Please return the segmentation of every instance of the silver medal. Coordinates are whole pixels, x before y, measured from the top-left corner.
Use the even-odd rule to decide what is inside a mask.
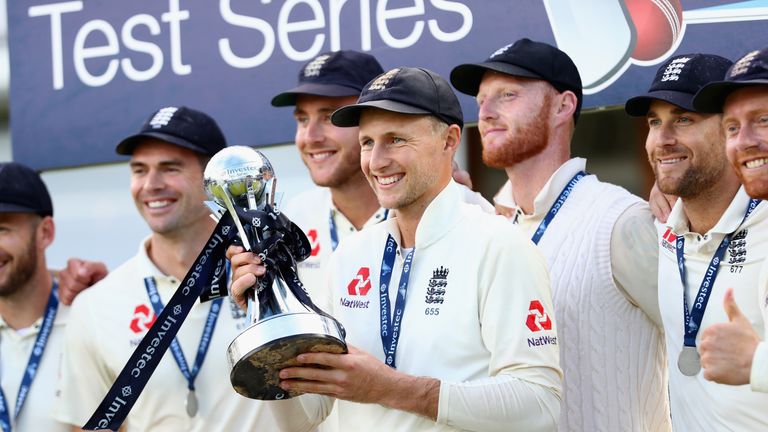
[[[198,408],[198,402],[194,390],[189,390],[186,400],[186,410],[189,417],[193,417],[197,414]]]
[[[687,376],[696,376],[701,369],[700,356],[695,346],[684,346],[678,357],[678,367],[681,373]]]

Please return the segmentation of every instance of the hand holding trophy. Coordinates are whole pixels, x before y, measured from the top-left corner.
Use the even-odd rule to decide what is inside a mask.
[[[206,190],[213,201],[232,215],[244,249],[259,254],[267,269],[266,275],[259,279],[248,301],[248,317],[251,323],[229,346],[228,357],[231,368],[230,381],[239,394],[253,399],[278,400],[298,395],[280,388],[278,374],[281,369],[299,364],[294,360],[298,354],[305,352],[347,353],[343,327],[333,318],[315,306],[309,298],[296,274],[296,261],[305,259],[309,254],[309,243],[300,229],[275,209],[274,202],[276,179],[271,165],[263,154],[249,147],[235,146],[221,150],[209,161],[204,173]]]
[[[269,161],[259,152],[248,147],[237,146],[224,148],[210,160],[204,173],[206,189],[215,202],[207,202],[218,222],[208,241],[181,282],[179,287],[156,318],[155,322],[141,341],[101,402],[83,428],[87,430],[102,429],[118,430],[146,385],[193,306],[198,300],[203,302],[224,296],[225,252],[227,246],[239,240],[245,248],[259,254],[268,272],[260,278],[249,301],[248,314],[251,325],[232,342],[228,350],[228,356],[231,367],[230,379],[235,390],[242,395],[253,399],[274,400],[289,398],[298,394],[280,389],[278,373],[281,369],[298,364],[295,359],[297,355],[306,352],[347,353],[343,328],[336,320],[313,304],[296,274],[296,261],[305,259],[310,254],[310,245],[302,231],[274,207],[275,177]],[[194,416],[197,408],[195,395],[191,390],[187,398],[187,412]]]

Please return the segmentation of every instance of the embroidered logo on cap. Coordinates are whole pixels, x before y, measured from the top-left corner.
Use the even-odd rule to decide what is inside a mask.
[[[370,91],[376,91],[385,89],[389,83],[391,79],[399,73],[401,69],[399,68],[395,68],[381,75],[372,82],[368,89]]]
[[[730,78],[746,73],[750,66],[752,62],[759,52],[759,50],[755,50],[747,54],[735,63],[731,69],[729,76]]]
[[[498,56],[502,54],[508,50],[513,44],[509,44],[505,46],[501,48],[500,48],[490,55],[490,58],[493,58]]]
[[[688,57],[682,57],[672,61],[666,68],[663,73],[661,80],[662,82],[669,81],[678,81],[679,77],[687,63],[692,58]]]
[[[331,56],[326,54],[317,57],[308,64],[307,65],[304,70],[304,76],[307,77],[319,76],[322,68],[330,57]]]
[[[173,117],[178,108],[174,107],[167,107],[159,110],[149,122],[150,126],[157,129],[167,125]]]

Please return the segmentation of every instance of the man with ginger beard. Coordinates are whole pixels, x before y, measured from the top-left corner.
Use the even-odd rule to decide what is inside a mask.
[[[628,100],[625,108],[630,115],[646,117],[649,129],[646,149],[661,192],[679,197],[664,225],[659,223],[659,303],[663,321],[668,355],[670,397],[673,426],[676,430],[763,430],[768,424],[768,415],[763,408],[768,402],[768,398],[743,387],[729,387],[707,381],[707,370],[702,370],[703,334],[712,326],[729,320],[730,308],[708,300],[721,298],[728,287],[738,287],[733,295],[742,303],[747,302],[745,313],[762,326],[759,309],[755,301],[757,279],[768,242],[766,227],[767,206],[749,198],[727,160],[724,135],[720,115],[700,111],[693,106],[693,96],[704,84],[723,77],[732,62],[719,56],[704,54],[685,54],[672,57],[660,67],[648,93]]]
[[[585,172],[585,159],[570,157],[570,144],[582,102],[581,80],[575,64],[565,53],[548,44],[522,39],[498,50],[482,63],[461,65],[453,69],[450,80],[457,90],[476,97],[479,108],[478,126],[482,137],[484,162],[491,167],[506,169],[509,179],[495,198],[497,209],[530,236],[548,260],[556,315],[562,324],[558,328],[561,365],[564,371],[564,403],[560,418],[560,430],[648,430],[661,431],[670,430],[668,401],[666,395],[666,368],[655,282],[657,255],[653,219],[647,204],[620,187],[602,182]]]
[[[768,193],[768,48],[748,53],[734,64],[722,81],[710,83],[697,94],[694,100],[694,106],[701,111],[723,113],[722,122],[726,137],[726,153],[746,191],[752,198],[767,199]],[[736,287],[725,292],[724,308],[728,316],[727,322],[721,322],[704,329],[701,341],[702,366],[705,378],[722,384],[741,385],[749,384],[754,392],[768,392],[768,344],[764,341],[768,330],[768,261],[764,261],[758,277],[756,300],[744,295],[744,291],[749,292],[749,287]],[[762,314],[763,328],[755,330],[757,307]]]

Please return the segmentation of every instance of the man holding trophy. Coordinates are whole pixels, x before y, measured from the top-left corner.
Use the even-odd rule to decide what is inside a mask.
[[[326,285],[326,304],[320,306],[345,325],[349,353],[307,352],[297,356],[295,366],[281,369],[279,386],[290,394],[311,393],[287,401],[269,402],[282,430],[311,430],[328,415],[336,398],[340,430],[553,430],[559,414],[561,372],[558,366],[558,349],[546,264],[532,244],[502,218],[484,213],[479,207],[464,204],[459,186],[451,180],[452,160],[460,141],[463,118],[457,98],[444,79],[425,69],[397,68],[381,75],[367,84],[356,104],[341,108],[331,116],[335,126],[360,127],[361,166],[382,207],[397,210],[397,216],[348,237],[331,258]],[[228,251],[233,267],[232,293],[242,307],[269,268],[258,255],[234,246]]]
[[[190,268],[194,267],[196,255],[206,244],[216,225],[204,203],[203,170],[210,157],[226,146],[225,138],[215,121],[205,113],[184,107],[166,107],[152,114],[137,134],[121,142],[116,151],[131,156],[131,193],[140,214],[153,233],[141,243],[137,254],[75,300],[70,317],[61,374],[60,392],[55,409],[55,417],[62,422],[79,426],[83,425],[106,393],[131,354],[141,344],[155,320],[161,325],[161,312]],[[277,430],[271,415],[262,402],[245,399],[236,394],[227,380],[226,360],[222,354],[235,336],[248,324],[243,313],[225,298],[205,303],[196,302],[171,346],[171,351],[158,366],[144,393],[138,398],[122,429],[126,431],[226,431]],[[131,394],[124,388],[106,415],[113,414]],[[143,357],[136,365],[137,376],[146,362]],[[146,355],[154,353],[155,346],[149,345]]]

